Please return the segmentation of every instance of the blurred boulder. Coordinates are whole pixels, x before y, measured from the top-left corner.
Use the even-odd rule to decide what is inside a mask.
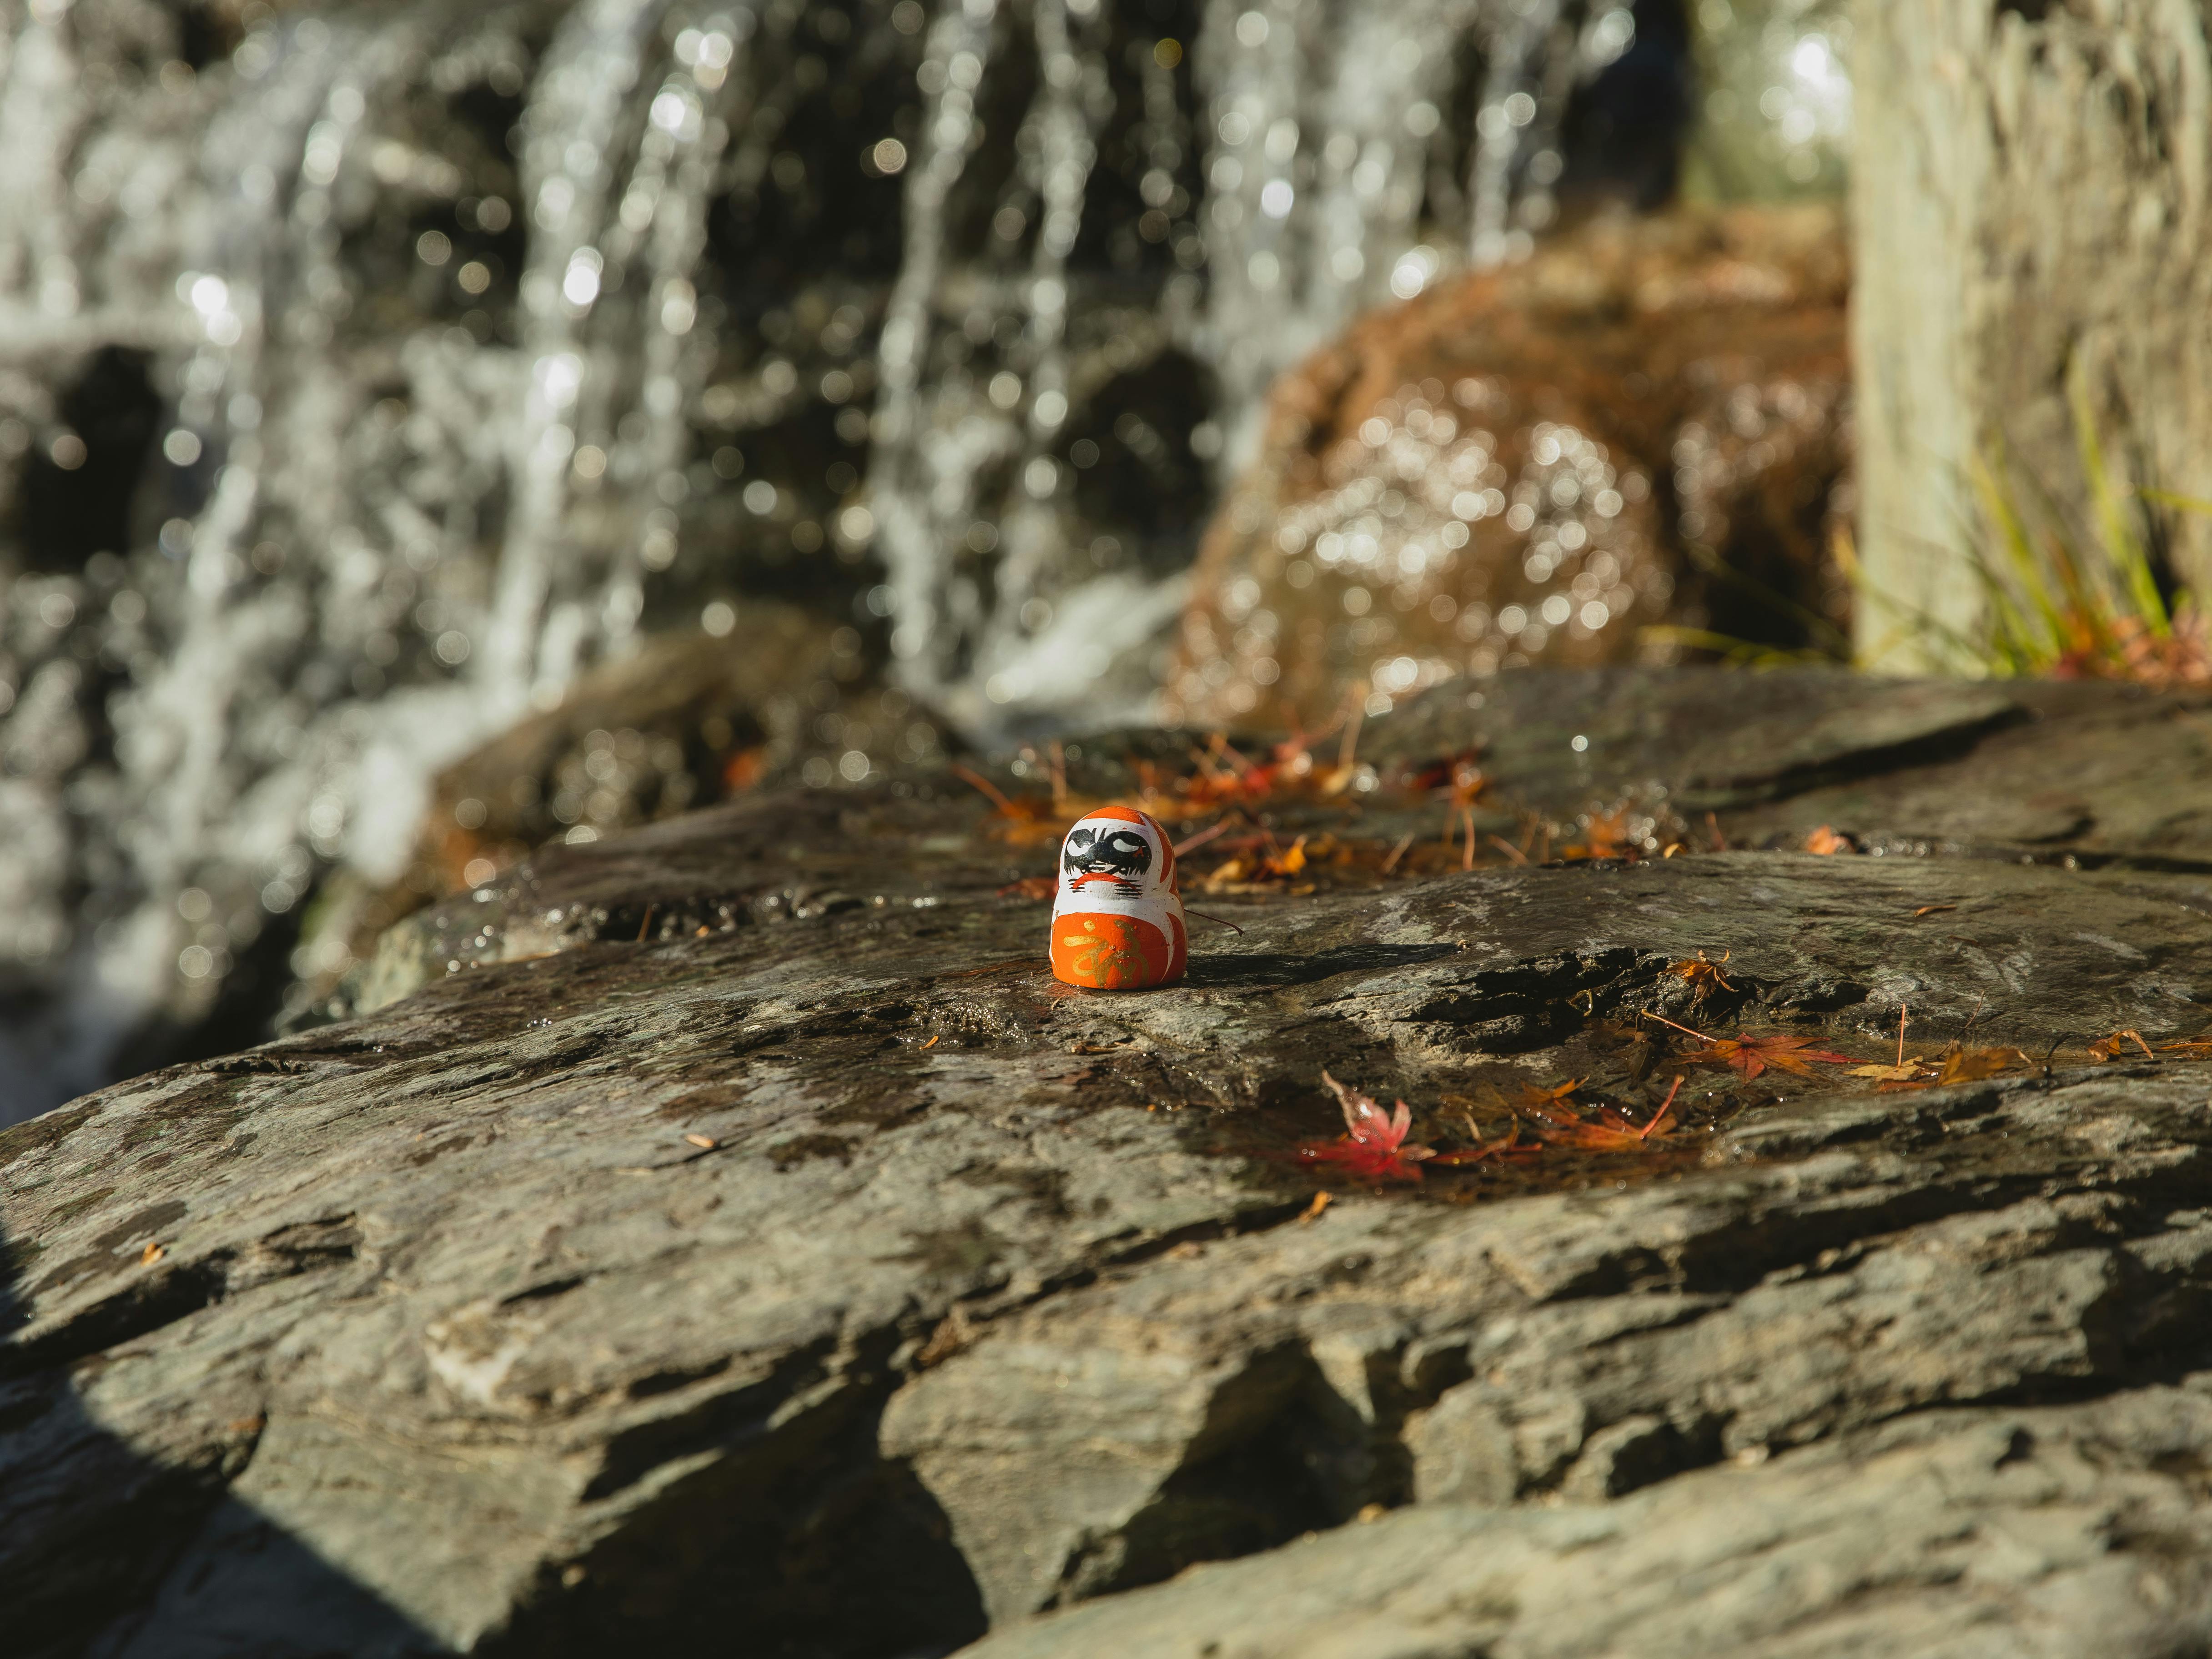
[[[577,842],[677,813],[769,778],[804,773],[808,782],[857,781],[890,760],[933,759],[940,744],[937,730],[902,693],[886,690],[864,657],[859,632],[789,606],[749,605],[736,632],[722,639],[701,632],[657,636],[632,655],[585,676],[553,710],[523,721],[438,774],[420,852],[445,889],[475,884],[556,835]]]
[[[1656,623],[1789,647],[1840,639],[1847,595],[1827,552],[1831,520],[1847,507],[1850,422],[1844,307],[1850,270],[1838,214],[1823,205],[1598,217],[1521,264],[1448,282],[1410,303],[1368,315],[1273,388],[1260,454],[1236,483],[1207,534],[1164,700],[1170,720],[1217,724],[1261,711],[1317,722],[1360,686],[1371,710],[1451,674],[1533,664],[1581,666],[1674,653],[1684,635],[1645,635]]]
[[[652,637],[633,653],[584,675],[555,708],[526,719],[439,772],[406,874],[389,885],[343,872],[329,884],[311,924],[300,980],[288,1001],[288,1024],[326,1007],[335,987],[386,928],[430,901],[487,883],[548,841],[582,843],[718,801],[763,782],[859,783],[890,765],[941,759],[939,728],[904,692],[884,686],[864,655],[860,633],[793,606],[748,605],[732,634],[719,637],[699,630]]]

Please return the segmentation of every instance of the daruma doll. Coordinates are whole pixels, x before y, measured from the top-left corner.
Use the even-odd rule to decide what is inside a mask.
[[[1076,823],[1063,842],[1051,933],[1050,961],[1055,978],[1071,985],[1103,990],[1139,990],[1172,983],[1183,978],[1187,961],[1184,909],[1176,886],[1173,848],[1163,827],[1148,815],[1127,807],[1102,808]]]

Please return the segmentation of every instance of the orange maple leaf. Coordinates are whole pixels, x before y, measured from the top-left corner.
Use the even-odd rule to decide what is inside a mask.
[[[1435,1153],[1430,1161],[1436,1166],[1466,1167],[1490,1160],[1517,1156],[1533,1156],[1542,1151],[1540,1143],[1524,1143],[1520,1139],[1521,1124],[1516,1119],[1503,1139],[1493,1141],[1484,1141],[1476,1131],[1474,1143],[1468,1147]]]
[[[1995,1048],[1967,1049],[1955,1048],[1946,1053],[1937,1082],[1943,1084],[1979,1080],[2032,1064],[2025,1054],[2015,1048]]]
[[[1545,1144],[1588,1151],[1636,1151],[1663,1133],[1675,1115],[1675,1103],[1684,1079],[1678,1075],[1657,1110],[1648,1122],[1639,1126],[1615,1108],[1601,1103],[1593,1104],[1587,1117],[1571,1109],[1566,1102],[1579,1085],[1574,1081],[1548,1091],[1527,1088],[1516,1109],[1538,1120],[1534,1133]]]
[[[1933,1074],[1920,1079],[1883,1083],[1880,1092],[1914,1091],[1965,1082],[1980,1080],[2033,1064],[2024,1053],[2015,1048],[1998,1048],[1966,1049],[1954,1043],[1937,1061],[1926,1060],[1919,1064],[1936,1067]]]
[[[2156,1058],[2139,1031],[2126,1028],[2090,1044],[2088,1052],[2093,1061],[2101,1063],[2110,1060],[2124,1051],[2127,1043],[2131,1040],[2147,1058]]]
[[[1732,950],[1724,950],[1723,956],[1717,962],[1707,958],[1704,951],[1699,950],[1695,959],[1670,962],[1662,971],[1663,975],[1679,977],[1689,984],[1699,1000],[1710,995],[1715,988],[1732,991],[1735,988],[1721,971],[1732,957]]]
[[[1818,1038],[1783,1035],[1759,1036],[1740,1030],[1735,1039],[1717,1039],[1657,1015],[1648,1016],[1700,1041],[1706,1048],[1686,1057],[1689,1064],[1723,1064],[1740,1072],[1747,1080],[1754,1079],[1770,1068],[1803,1077],[1813,1076],[1812,1061],[1849,1066],[1853,1064],[1851,1057],[1812,1047]]]
[[[1809,1036],[1759,1036],[1740,1032],[1737,1039],[1716,1041],[1705,1054],[1691,1057],[1694,1060],[1717,1060],[1740,1072],[1747,1080],[1753,1079],[1770,1068],[1802,1077],[1813,1076],[1812,1061],[1849,1066],[1852,1057],[1812,1047],[1817,1039]]]

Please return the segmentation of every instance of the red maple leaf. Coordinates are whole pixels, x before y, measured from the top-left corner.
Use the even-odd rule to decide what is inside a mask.
[[[1336,1096],[1348,1128],[1346,1139],[1302,1142],[1297,1151],[1303,1162],[1338,1164],[1353,1174],[1383,1179],[1420,1180],[1419,1163],[1436,1156],[1432,1149],[1420,1144],[1405,1144],[1410,1127],[1410,1109],[1402,1100],[1396,1101],[1395,1112],[1386,1112],[1372,1097],[1344,1085],[1324,1070],[1323,1080]]]

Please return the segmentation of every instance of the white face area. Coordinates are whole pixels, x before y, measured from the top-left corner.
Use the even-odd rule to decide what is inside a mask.
[[[1148,818],[1138,823],[1115,815],[1097,814],[1079,820],[1064,838],[1058,875],[1060,908],[1117,908],[1163,902],[1169,896],[1174,857],[1158,826]]]

